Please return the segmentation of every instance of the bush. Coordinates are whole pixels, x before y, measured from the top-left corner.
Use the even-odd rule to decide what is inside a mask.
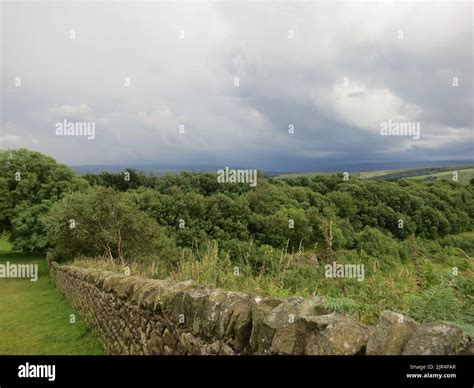
[[[440,244],[444,247],[445,246],[451,246],[456,247],[462,250],[469,255],[474,255],[474,236],[461,235],[450,235],[440,240]]]
[[[392,266],[395,262],[400,260],[400,248],[398,242],[388,235],[375,228],[369,227],[365,227],[363,231],[357,234],[356,238],[358,250],[359,252],[364,253],[377,260],[383,266]]]
[[[110,188],[98,187],[89,190],[83,193],[75,193],[68,196],[53,206],[44,220],[49,240],[55,246],[54,253],[58,256],[68,259],[78,256],[102,256],[121,263],[125,264],[125,257],[135,257],[152,253],[159,230],[158,224],[143,212],[137,209],[135,205],[122,194]]]

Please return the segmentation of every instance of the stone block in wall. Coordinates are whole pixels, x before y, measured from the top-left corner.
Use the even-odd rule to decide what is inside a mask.
[[[141,281],[136,284],[130,297],[130,300],[138,306],[145,309],[149,311],[155,311],[157,306],[159,295],[163,294],[165,290],[171,286],[172,282],[168,280],[161,280],[141,279]]]
[[[276,307],[263,319],[259,342],[259,349],[265,353],[288,354],[293,354],[295,341],[296,341],[296,326],[295,324],[298,313],[298,308],[304,301],[304,299],[299,297],[292,297],[280,304]]]
[[[222,304],[217,325],[217,339],[229,338],[232,339],[232,347],[235,351],[247,353],[250,347],[250,338],[252,330],[252,325],[251,302],[252,298],[250,295],[238,292],[227,292],[226,297]]]
[[[124,278],[124,276],[120,274],[115,273],[111,273],[102,280],[102,289],[106,292],[110,292],[114,291],[115,286]]]
[[[97,270],[94,269],[94,270],[89,271],[86,276],[87,281],[95,285],[97,285],[100,279],[100,276],[101,272]]]
[[[168,288],[165,289],[156,293],[155,308],[153,309],[159,309],[170,318],[173,311],[175,303],[183,298],[184,291],[192,289],[196,287],[195,283],[191,280],[187,281],[179,282],[171,282]]]
[[[291,298],[278,305],[264,318],[259,342],[261,343],[260,349],[266,352],[280,354],[304,354],[304,346],[298,344],[303,341],[307,334],[305,330],[301,330],[305,327],[299,323],[303,317],[309,317],[328,313],[328,309],[324,308],[324,299],[317,296],[306,300],[302,298],[298,297]]]
[[[307,341],[305,348],[305,354],[310,355],[344,355],[365,354],[365,348],[367,344],[369,335],[369,328],[353,318],[349,316],[332,313],[333,314],[310,317],[303,317],[299,322],[300,327],[306,327]]]
[[[98,271],[98,276],[95,281],[96,287],[97,285],[100,289],[105,291],[104,280],[111,276],[116,276],[121,274],[118,274],[118,273],[110,271]]]
[[[173,323],[180,327],[185,327],[191,330],[195,334],[199,334],[199,325],[201,312],[208,301],[209,294],[211,290],[205,287],[196,287],[198,288],[185,289],[177,293],[172,300],[173,304],[170,313],[170,318]]]
[[[156,331],[152,331],[149,336],[147,340],[145,345],[146,347],[146,354],[155,355],[159,355],[163,354],[163,348],[164,344],[162,336],[160,332]]]
[[[115,292],[118,296],[124,299],[131,299],[132,296],[137,288],[139,288],[141,283],[144,282],[142,278],[135,276],[129,276],[125,277],[122,277],[116,281],[113,281],[111,286],[112,286],[111,290]]]
[[[206,347],[208,344],[197,338],[190,333],[181,333],[179,340],[181,346],[184,350],[186,354],[193,355],[203,355],[207,354],[206,351]]]
[[[175,334],[174,330],[170,330],[167,328],[166,328],[163,333],[163,342],[164,346],[169,348],[171,349],[175,349],[178,339]]]
[[[469,355],[474,356],[474,341],[472,340],[471,340],[460,350],[459,350],[457,354],[462,355]]]
[[[279,305],[283,303],[283,300],[269,297],[260,297],[252,297],[251,302],[251,307],[252,329],[249,342],[251,351],[254,353],[259,353],[268,352],[269,347],[271,346],[271,342],[267,343],[265,341],[265,337],[263,334],[263,321],[270,312]]]
[[[198,334],[202,337],[208,340],[213,340],[217,335],[217,331],[218,323],[220,319],[221,309],[226,300],[228,293],[221,289],[210,289],[197,307],[193,319],[193,334]]]
[[[91,268],[79,268],[77,271],[77,275],[79,279],[87,281],[91,281],[91,277],[90,275],[95,272],[96,272],[96,270]]]
[[[452,323],[441,321],[419,325],[417,329],[408,342],[403,352],[404,355],[452,355],[463,352],[463,351],[468,345],[468,338],[460,327]]]
[[[383,311],[380,315],[378,322],[372,330],[367,346],[367,350],[366,353],[370,355],[401,355],[407,343],[417,328],[418,323],[411,318],[395,312],[389,311]]]
[[[330,309],[326,307],[324,298],[319,296],[314,296],[305,300],[300,304],[299,304],[297,313],[299,317],[306,316],[311,316],[326,315],[332,313]]]
[[[145,309],[149,311],[155,311],[159,308],[161,308],[160,301],[160,297],[164,294],[165,290],[171,287],[172,283],[171,281],[163,280],[147,280],[142,282],[139,288],[136,288],[133,296],[132,294],[132,300],[140,307]]]

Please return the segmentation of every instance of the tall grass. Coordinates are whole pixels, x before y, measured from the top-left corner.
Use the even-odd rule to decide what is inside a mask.
[[[414,264],[410,260],[398,264],[389,269],[382,267],[378,261],[356,256],[355,251],[339,251],[334,258],[339,263],[353,263],[358,260],[365,265],[365,280],[360,282],[355,279],[325,277],[325,261],[315,259],[314,252],[267,249],[255,266],[255,259],[242,252],[242,258],[239,262],[232,261],[227,253],[220,250],[217,242],[209,242],[199,249],[182,249],[182,258],[172,263],[156,258],[141,258],[128,264],[131,274],[144,277],[182,281],[192,279],[199,285],[218,287],[225,289],[284,298],[296,295],[307,297],[317,295],[325,297],[327,306],[337,311],[353,314],[365,323],[374,323],[382,309],[388,309],[400,312],[413,312],[414,296],[422,291],[417,283],[417,277]],[[427,274],[427,287],[435,282],[449,270],[452,262],[465,263],[459,267],[470,268],[470,264],[466,264],[467,258],[461,256],[447,258],[445,263],[434,262],[425,257],[421,261],[423,272]],[[74,265],[124,272],[124,268],[109,260],[99,259],[78,258],[74,261]],[[471,273],[468,269],[461,276],[466,276],[468,284],[472,279]]]

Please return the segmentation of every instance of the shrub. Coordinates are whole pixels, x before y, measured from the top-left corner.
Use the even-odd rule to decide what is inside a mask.
[[[358,250],[359,252],[364,253],[375,259],[377,259],[382,266],[390,266],[400,259],[400,248],[398,242],[388,235],[375,228],[369,227],[365,227],[363,231],[357,234],[356,238]]]
[[[439,241],[442,246],[451,246],[456,247],[462,250],[469,255],[474,255],[474,236],[462,235],[449,235]]]
[[[125,257],[135,257],[149,254],[153,252],[154,242],[158,235],[159,228],[157,223],[139,209],[121,193],[109,188],[97,187],[82,193],[75,193],[68,196],[53,206],[44,220],[49,239],[55,247],[54,252],[59,253],[64,258],[71,258],[82,255],[91,257],[102,256],[121,263],[125,264]]]

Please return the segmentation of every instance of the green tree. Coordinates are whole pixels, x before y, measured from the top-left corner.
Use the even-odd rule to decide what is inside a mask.
[[[73,193],[54,205],[44,219],[49,241],[54,244],[53,256],[57,259],[67,259],[82,255],[94,257],[105,257],[120,263],[124,266],[126,258],[136,258],[140,255],[145,255],[153,253],[154,243],[159,234],[159,225],[146,214],[138,209],[130,198],[110,188],[99,187],[90,189],[81,193]]]
[[[16,249],[28,250],[32,251],[44,249],[48,243],[44,228],[41,222],[41,218],[55,202],[74,191],[87,187],[87,182],[77,177],[67,166],[57,163],[53,158],[25,149],[14,149],[16,150],[0,151],[0,232],[6,229],[10,234],[10,239]]]

